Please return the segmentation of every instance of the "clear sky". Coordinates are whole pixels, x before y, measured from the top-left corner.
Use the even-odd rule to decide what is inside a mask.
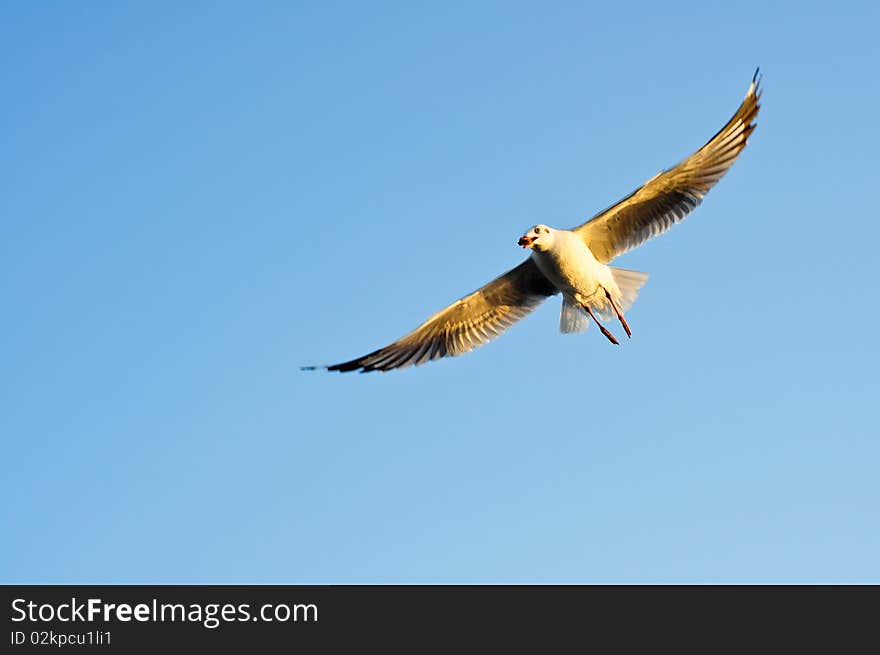
[[[878,290],[880,95],[877,3],[301,3],[5,3],[0,11],[0,78],[3,87],[0,216],[2,507],[0,581],[41,583],[694,582],[880,582],[880,430],[878,426]],[[597,332],[560,336],[557,297],[490,345],[466,355],[387,375],[303,373],[300,365],[339,362],[383,346],[525,257],[514,241],[533,223],[572,227],[696,149],[734,113],[758,64],[764,73],[763,109],[750,144],[729,173],[684,223],[617,261],[652,275],[628,317],[635,337],[615,349]]]

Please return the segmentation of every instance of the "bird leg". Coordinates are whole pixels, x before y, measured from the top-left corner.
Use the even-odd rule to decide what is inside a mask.
[[[614,345],[619,345],[619,343],[612,333],[603,326],[599,321],[588,304],[583,304],[582,306],[588,314],[598,326],[604,336],[610,340]]]
[[[631,338],[632,334],[627,322],[624,317],[622,312],[619,308],[611,295],[608,290],[603,287],[606,297],[611,304],[628,337]]]

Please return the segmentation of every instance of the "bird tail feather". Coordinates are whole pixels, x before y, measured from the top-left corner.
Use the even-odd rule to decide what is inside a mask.
[[[560,332],[566,334],[586,331],[589,326],[589,319],[583,308],[575,301],[566,294],[563,298],[562,307],[560,317]]]
[[[642,272],[619,268],[611,267],[610,269],[617,285],[621,293],[621,297],[618,301],[621,311],[626,312],[635,301],[638,296],[640,288],[644,285],[648,278],[648,274]]]

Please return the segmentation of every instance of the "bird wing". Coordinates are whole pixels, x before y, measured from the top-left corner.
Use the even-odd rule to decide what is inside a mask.
[[[628,196],[573,230],[580,236],[598,260],[606,264],[623,253],[664,232],[680,221],[701,203],[704,196],[728,170],[746,145],[748,137],[757,125],[753,121],[758,114],[761,93],[759,75],[757,70],[744,100],[729,122],[699,150],[675,166],[658,174]]]
[[[325,367],[330,371],[348,372],[360,369],[361,372],[384,371],[420,364],[446,356],[456,356],[475,349],[501,334],[513,324],[527,315],[546,298],[557,293],[557,289],[539,270],[530,258],[484,286],[435,314],[412,332],[391,344],[357,359]]]

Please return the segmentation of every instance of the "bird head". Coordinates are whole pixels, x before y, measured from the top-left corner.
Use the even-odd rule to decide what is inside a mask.
[[[530,229],[518,240],[517,245],[527,248],[542,252],[550,248],[553,242],[554,235],[552,229],[545,225],[539,224]]]

